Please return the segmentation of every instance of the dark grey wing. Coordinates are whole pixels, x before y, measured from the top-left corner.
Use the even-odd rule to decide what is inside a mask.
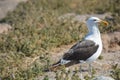
[[[94,54],[97,50],[99,46],[100,45],[96,45],[95,42],[94,42],[90,40],[83,40],[85,41],[81,41],[76,44],[72,46],[68,52],[64,54],[63,59],[66,60],[85,60]]]

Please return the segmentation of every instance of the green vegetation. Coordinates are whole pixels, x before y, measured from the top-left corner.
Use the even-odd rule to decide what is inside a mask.
[[[88,14],[93,13],[102,13],[111,12],[115,19],[115,24],[105,31],[107,32],[108,30],[108,32],[120,29],[118,26],[120,21],[118,17],[120,16],[120,1],[118,0],[111,1],[109,0],[103,1],[105,0],[91,0],[93,1],[87,0],[37,0],[30,0],[26,3],[20,3],[14,11],[8,13],[7,17],[0,21],[1,22],[10,24],[13,28],[14,29],[8,33],[10,34],[0,34],[0,78],[7,80],[11,80],[15,79],[16,80],[33,79],[39,75],[43,74],[42,69],[43,71],[43,67],[46,67],[47,63],[46,61],[49,61],[49,55],[47,58],[45,53],[54,48],[62,45],[66,45],[70,43],[74,42],[82,38],[82,37],[83,36],[79,37],[80,33],[81,35],[86,34],[86,32],[85,27],[80,24],[79,22],[75,21],[73,22],[71,21],[72,17],[68,18],[64,20],[59,20],[58,18],[62,15],[68,13],[84,14],[84,13]],[[27,57],[31,58],[32,59],[38,55],[41,57],[40,58],[29,65],[28,65],[24,62]],[[45,80],[49,80],[46,77]],[[27,68],[23,67],[27,66]],[[85,3],[84,5],[82,4]]]
[[[112,68],[114,69],[110,72],[113,73],[111,75],[115,80],[119,80],[120,78],[120,66],[119,68],[118,64],[115,65],[114,64]]]
[[[99,56],[98,59],[101,60],[103,59],[103,56]]]

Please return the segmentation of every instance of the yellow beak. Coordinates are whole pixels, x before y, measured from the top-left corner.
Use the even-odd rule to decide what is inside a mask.
[[[107,26],[108,26],[109,23],[107,21],[103,21],[102,19],[101,23],[102,23]]]

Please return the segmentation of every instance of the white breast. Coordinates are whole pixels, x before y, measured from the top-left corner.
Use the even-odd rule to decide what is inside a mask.
[[[85,39],[94,41],[96,44],[97,45],[99,45],[98,50],[97,49],[96,53],[86,60],[86,62],[92,62],[96,60],[100,55],[102,51],[102,44],[101,37],[99,36],[92,35],[85,38]]]

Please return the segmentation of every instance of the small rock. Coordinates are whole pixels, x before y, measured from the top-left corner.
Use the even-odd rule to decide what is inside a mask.
[[[94,80],[115,80],[113,78],[104,76],[98,76],[93,79]]]
[[[1,24],[0,25],[0,35],[2,33],[6,33],[11,29],[13,28],[8,24],[3,24],[5,23]]]

